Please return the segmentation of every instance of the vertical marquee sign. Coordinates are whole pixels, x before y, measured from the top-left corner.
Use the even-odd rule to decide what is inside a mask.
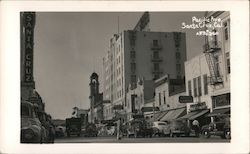
[[[22,65],[23,69],[22,81],[25,83],[34,83],[33,76],[33,55],[34,39],[34,35],[35,17],[35,13],[33,12],[22,12],[21,15],[21,49],[23,61]]]

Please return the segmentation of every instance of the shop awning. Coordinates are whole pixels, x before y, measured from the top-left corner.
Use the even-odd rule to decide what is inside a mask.
[[[214,110],[209,114],[207,115],[211,117],[212,116],[216,116],[225,114],[229,114],[230,112],[230,108],[224,108],[220,109],[216,109]]]
[[[186,108],[178,108],[180,109],[171,110],[160,119],[160,121],[170,121],[176,119],[184,114],[185,114],[186,110]]]
[[[198,113],[190,117],[189,120],[193,120],[209,112],[209,110],[203,110]]]
[[[193,120],[209,112],[209,110],[201,110],[199,111],[194,111],[189,113],[184,116],[179,118],[181,120],[182,119],[186,119]]]
[[[159,121],[162,117],[168,113],[168,111],[164,111],[162,112],[161,112],[157,115],[155,117],[155,121]]]

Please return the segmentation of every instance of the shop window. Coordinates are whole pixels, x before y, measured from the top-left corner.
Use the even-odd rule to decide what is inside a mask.
[[[192,89],[191,84],[191,80],[189,80],[188,83],[188,92],[189,96],[192,96]]]

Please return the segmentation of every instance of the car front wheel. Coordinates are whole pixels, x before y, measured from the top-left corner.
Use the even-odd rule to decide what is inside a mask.
[[[209,131],[207,130],[203,130],[202,132],[202,136],[205,138],[209,138],[210,136]]]
[[[225,130],[224,135],[226,139],[231,139],[231,134],[230,130]]]

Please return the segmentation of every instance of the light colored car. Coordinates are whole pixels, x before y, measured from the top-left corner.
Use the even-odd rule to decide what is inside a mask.
[[[167,129],[164,129],[164,134],[168,134],[170,137],[174,137],[176,136],[178,137],[182,135],[189,136],[190,132],[190,128],[187,125],[187,124],[182,121],[176,120],[172,121],[170,121],[167,125]]]
[[[21,104],[21,143],[41,143],[43,142],[42,127],[42,126],[34,109],[34,105],[31,103],[26,101],[22,101]]]
[[[152,125],[154,136],[158,135],[159,136],[164,136],[165,135],[165,131],[163,130],[167,129],[167,123],[166,122],[156,121],[152,123],[154,124]]]

